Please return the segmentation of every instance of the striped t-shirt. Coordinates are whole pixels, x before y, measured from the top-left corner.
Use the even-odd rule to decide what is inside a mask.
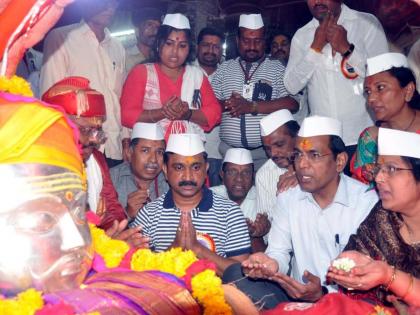
[[[243,117],[231,117],[229,112],[223,112],[220,128],[220,134],[221,140],[233,147],[242,147],[250,149],[262,146],[259,122],[267,114],[259,114],[255,116],[250,114],[240,115]],[[251,67],[248,73],[252,75],[249,82],[254,84],[256,83],[265,84],[272,87],[271,96],[267,98],[263,90],[259,93],[254,91],[252,101],[268,101],[278,99],[289,95],[283,83],[283,80],[285,68],[280,61],[266,58],[262,63],[256,62],[252,63]],[[245,62],[238,58],[226,61],[219,66],[212,80],[212,86],[217,99],[221,100],[225,100],[231,97],[233,91],[242,95],[245,79],[245,75],[240,64],[241,61],[245,69]],[[251,97],[247,99],[251,102]]]
[[[230,257],[250,253],[251,248],[247,225],[245,219],[241,210],[235,203],[213,193],[208,188],[203,188],[203,197],[197,207],[192,210],[192,222],[196,232],[204,233],[210,236],[213,240],[215,244],[217,254],[223,257]],[[150,245],[157,253],[166,250],[171,245],[175,238],[180,219],[181,213],[176,207],[174,203],[171,190],[156,200],[144,206],[138,213],[136,218],[130,227],[141,225],[143,234],[150,238]]]

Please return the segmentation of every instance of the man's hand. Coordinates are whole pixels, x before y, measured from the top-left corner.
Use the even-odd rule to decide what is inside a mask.
[[[334,56],[336,51],[340,53],[342,55],[349,49],[350,45],[350,44],[347,39],[347,33],[346,29],[342,26],[336,24],[337,20],[335,17],[330,23],[327,30],[327,39],[330,44],[332,47],[333,52],[333,56]]]
[[[249,233],[251,237],[262,237],[268,233],[271,227],[271,224],[268,218],[267,214],[263,213],[265,214],[258,213],[254,222],[248,219],[245,221],[247,221]]]
[[[243,114],[247,114],[252,113],[252,102],[249,102],[238,93],[236,92],[232,92],[232,95],[228,103],[227,108],[232,118],[233,117],[238,117]]]
[[[285,191],[296,186],[298,183],[296,175],[294,171],[288,170],[287,172],[279,176],[279,180],[277,184],[277,195],[280,193]]]
[[[126,209],[128,217],[130,218],[134,218],[136,217],[139,210],[148,202],[149,194],[148,190],[143,189],[139,189],[139,190],[133,192],[128,195],[127,205]]]
[[[305,270],[304,275],[308,282],[307,284],[303,284],[286,275],[281,273],[277,273],[271,277],[271,280],[275,281],[281,285],[281,286],[287,293],[291,298],[312,302],[319,300],[322,296],[322,289],[320,279],[314,275]]]
[[[142,235],[140,226],[134,228],[130,228],[126,229],[128,224],[128,220],[123,220],[119,223],[116,219],[112,225],[109,229],[104,232],[113,239],[121,240],[127,242],[131,247],[136,248],[149,248],[149,238]]]
[[[310,47],[316,51],[321,52],[324,47],[328,42],[327,36],[327,32],[330,21],[332,17],[332,15],[329,11],[323,20],[322,20],[320,24],[317,28],[315,32],[313,41]]]
[[[197,253],[202,246],[197,239],[196,232],[192,222],[191,213],[190,211],[181,211],[181,216],[176,235],[175,239],[171,246],[172,247],[180,247],[185,250],[191,250]]]
[[[250,277],[255,279],[262,278],[270,278],[275,275],[278,270],[278,265],[277,261],[276,261],[265,254],[260,252],[258,253],[252,254],[249,258],[242,262],[242,266],[245,274]]]

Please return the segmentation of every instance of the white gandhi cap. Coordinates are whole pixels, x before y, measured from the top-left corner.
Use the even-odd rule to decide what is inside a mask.
[[[190,29],[190,24],[188,18],[184,15],[179,13],[176,13],[172,14],[166,14],[162,23],[162,25],[166,25],[171,26],[177,29]]]
[[[378,137],[378,154],[381,155],[404,156],[416,158],[420,158],[420,135],[416,133],[397,130],[385,128],[379,128]]]
[[[342,124],[340,121],[333,118],[320,116],[311,116],[304,119],[298,133],[298,137],[309,137],[327,135],[334,135],[342,138]]]
[[[138,138],[146,139],[151,140],[164,140],[164,133],[162,128],[159,124],[153,123],[147,123],[139,122],[134,125],[132,132],[131,139],[132,140]]]
[[[254,30],[264,27],[263,19],[262,18],[261,14],[241,14],[240,16],[239,23],[239,27],[241,27]]]
[[[366,76],[370,76],[390,69],[393,67],[402,67],[409,68],[407,59],[405,55],[398,53],[386,53],[367,59],[367,71]]]
[[[169,138],[167,143],[166,152],[170,152],[178,154],[184,156],[193,156],[200,153],[205,151],[203,142],[198,134],[170,134]]]
[[[252,164],[253,162],[251,153],[249,150],[241,148],[231,148],[227,150],[223,163],[229,162],[230,163],[241,165]]]
[[[261,119],[260,124],[260,128],[261,136],[267,136],[274,132],[277,129],[286,123],[290,121],[294,121],[295,120],[289,110],[285,109],[283,109],[274,112],[265,117]]]

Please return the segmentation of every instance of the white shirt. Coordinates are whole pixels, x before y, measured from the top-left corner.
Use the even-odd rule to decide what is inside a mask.
[[[247,218],[253,221],[255,221],[256,217],[259,212],[257,206],[257,199],[255,186],[252,186],[250,190],[248,192],[246,197],[240,205],[240,209],[241,209],[243,213],[245,218]],[[228,193],[225,185],[218,185],[220,186],[215,186],[209,188],[213,191],[213,192],[227,199],[229,199]]]
[[[290,259],[290,252],[294,253],[291,266],[291,276],[296,280],[303,283],[302,275],[307,270],[321,279],[321,283],[325,286],[325,277],[331,261],[335,259],[344,248],[351,234],[355,233],[359,225],[364,220],[378,200],[377,193],[373,190],[367,191],[367,186],[345,175],[341,175],[340,183],[333,201],[327,208],[321,209],[310,193],[302,191],[299,186],[290,189],[278,196],[277,210],[273,218],[272,225],[268,238],[268,247],[265,253],[278,262],[280,272],[287,273]],[[338,245],[335,239],[339,240]]]
[[[85,163],[86,169],[87,180],[88,188],[88,201],[90,210],[96,213],[99,204],[100,196],[103,186],[103,181],[102,172],[98,163],[95,158],[93,153]]]
[[[410,50],[407,58],[410,68],[415,76],[416,80],[417,88],[417,90],[420,94],[420,37],[413,45]]]
[[[288,170],[285,168],[281,168],[276,165],[271,159],[268,159],[257,172],[255,182],[257,198],[257,208],[263,213],[267,213],[271,219],[273,215],[273,211],[277,202],[277,184],[279,180],[280,175],[284,174]]]
[[[210,132],[206,132],[205,135],[206,136],[205,149],[208,155],[208,158],[218,159],[222,159],[223,158],[219,151],[219,146],[221,141],[220,138],[220,125],[216,125]],[[199,67],[206,76],[211,84],[215,73],[214,71],[211,75],[208,75],[206,71],[201,67],[198,61],[198,59],[196,59],[194,63],[195,65]]]
[[[346,145],[356,144],[359,134],[365,128],[374,124],[366,108],[366,101],[363,95],[363,83],[365,75],[366,59],[383,53],[388,52],[388,44],[381,24],[373,15],[353,10],[343,4],[337,24],[342,25],[347,31],[347,37],[349,42],[354,44],[355,48],[348,61],[360,77],[353,80],[345,78],[341,71],[342,56],[337,52],[333,58],[331,45],[327,44],[323,49],[321,54],[309,48],[313,41],[315,31],[320,23],[314,18],[308,23],[297,31],[292,40],[290,55],[284,78],[284,85],[291,94],[296,94],[306,86],[308,90],[308,101],[311,114],[331,117],[343,121],[343,139]]]
[[[107,139],[103,150],[108,158],[117,159],[122,159],[121,128],[121,119],[119,99],[124,81],[125,75],[125,51],[122,45],[118,40],[111,37],[109,31],[105,28],[105,38],[100,44],[94,33],[86,23],[82,22],[55,29],[51,31],[45,40],[43,66],[41,70],[40,85],[41,95],[55,83],[69,76],[81,76],[89,79],[91,88],[101,92],[104,96],[106,104],[107,118],[103,126]]]

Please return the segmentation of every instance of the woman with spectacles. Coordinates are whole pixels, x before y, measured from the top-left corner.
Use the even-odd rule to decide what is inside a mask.
[[[383,128],[379,128],[378,135],[378,148],[379,154],[374,171],[376,185],[381,199],[358,229],[357,233],[351,237],[341,257],[347,257],[355,261],[357,267],[349,272],[340,271],[336,268],[331,267],[328,276],[334,281],[345,288],[353,295],[357,295],[374,302],[385,303],[387,296],[394,295],[409,305],[420,306],[420,140],[420,135],[412,133]]]
[[[366,60],[368,67],[364,87],[368,107],[374,115],[376,120],[376,125],[365,129],[360,135],[356,152],[351,160],[350,165],[351,171],[354,177],[363,182],[373,184],[374,177],[372,172],[377,155],[377,142],[378,128],[383,127],[393,129],[420,133],[420,113],[417,112],[420,108],[420,98],[416,88],[416,81],[412,72],[408,67],[408,63],[405,55],[394,53],[386,53]]]

